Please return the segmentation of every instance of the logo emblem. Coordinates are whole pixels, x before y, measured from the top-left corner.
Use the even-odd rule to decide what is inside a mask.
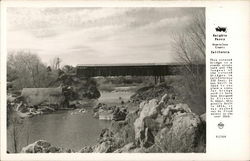
[[[218,122],[218,128],[221,129],[225,126],[224,125],[221,121],[219,124]]]
[[[221,27],[219,26],[214,29],[218,32],[225,32],[226,33],[227,32],[227,28],[225,27]]]

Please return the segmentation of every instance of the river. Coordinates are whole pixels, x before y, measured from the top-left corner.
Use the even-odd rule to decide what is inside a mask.
[[[83,147],[87,145],[94,145],[96,142],[102,129],[110,127],[110,121],[99,120],[94,118],[93,119],[91,107],[84,113],[82,113],[77,110],[65,110],[54,112],[50,114],[41,115],[30,118],[26,118],[23,123],[20,127],[18,131],[18,152],[23,147],[38,140],[45,140],[49,142],[53,145],[60,147],[73,149],[77,151]],[[101,96],[98,101],[99,102],[111,104],[116,104],[122,102],[120,100],[127,101],[133,93],[131,92],[117,91],[119,92],[101,92]],[[13,137],[11,132],[8,132],[8,150],[13,153]]]

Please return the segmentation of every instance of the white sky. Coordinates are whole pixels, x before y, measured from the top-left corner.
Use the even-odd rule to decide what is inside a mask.
[[[8,50],[28,50],[39,55],[42,61],[48,64],[55,57],[60,57],[64,64],[76,65],[79,64],[90,64],[131,63],[167,63],[176,61],[174,53],[171,52],[171,37],[174,32],[182,32],[189,23],[195,10],[199,10],[202,8],[8,8],[7,13],[8,18],[7,27],[8,31],[7,36],[7,46]]]

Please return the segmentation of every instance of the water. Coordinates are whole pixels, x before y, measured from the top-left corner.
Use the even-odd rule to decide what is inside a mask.
[[[38,140],[45,140],[56,146],[61,147],[73,149],[77,151],[83,147],[87,145],[92,145],[96,144],[97,140],[102,129],[110,127],[110,121],[100,120],[93,118],[92,113],[91,107],[84,113],[82,113],[77,110],[65,110],[59,111],[49,114],[37,116],[30,118],[26,118],[23,125],[19,126],[18,141],[18,152],[23,147]],[[109,103],[118,103],[122,100],[127,101],[132,94],[132,92],[104,92],[98,102]],[[11,136],[11,132],[9,132],[8,139],[8,150],[13,153],[13,148],[12,143],[13,137]]]
[[[105,103],[109,105],[116,105],[121,103],[121,101],[127,102],[132,94],[133,94],[133,92],[127,91],[114,91],[112,92],[101,92],[101,97],[97,100],[100,102]]]

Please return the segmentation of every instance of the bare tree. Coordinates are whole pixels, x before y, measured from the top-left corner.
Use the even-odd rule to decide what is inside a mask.
[[[191,97],[195,95],[201,97],[197,99],[203,100],[203,104],[205,105],[205,100],[206,94],[205,89],[205,70],[206,48],[206,43],[205,20],[205,10],[199,10],[198,12],[194,12],[193,17],[188,25],[183,32],[173,33],[173,41],[172,45],[173,51],[177,56],[177,60],[183,64],[184,64],[185,68],[183,71],[183,75],[185,76],[186,81],[185,83]]]
[[[8,128],[8,132],[9,136],[12,140],[12,149],[14,153],[17,153],[19,149],[20,145],[21,138],[20,140],[21,134],[21,128],[20,128],[22,125],[22,120],[17,116],[16,112],[12,109],[12,111],[10,115],[11,115],[10,118],[10,124]]]
[[[36,54],[32,53],[29,51],[16,51],[14,52],[10,52],[8,53],[7,72],[7,78],[9,81],[13,81],[13,85],[15,89],[21,89],[25,87],[45,87],[54,79],[56,79],[56,75],[52,73],[48,73],[47,66],[42,63],[40,59]]]
[[[183,32],[174,33],[173,36],[173,42],[172,46],[174,50],[175,54],[176,52],[178,56],[177,60],[188,65],[193,64],[205,64],[206,53],[205,51],[206,47],[205,20],[205,15],[204,11],[200,11],[195,13],[190,23],[187,27]]]
[[[53,70],[57,70],[60,69],[61,62],[62,62],[61,58],[57,57],[53,58],[50,62],[50,66],[51,66]]]
[[[25,122],[17,113],[16,109],[15,111],[16,106],[11,104],[9,101],[7,104],[7,128],[9,140],[11,144],[8,145],[10,149],[10,151],[14,153],[18,153],[20,150],[20,148],[26,145],[26,147],[29,143],[30,139],[30,125],[26,123]]]

